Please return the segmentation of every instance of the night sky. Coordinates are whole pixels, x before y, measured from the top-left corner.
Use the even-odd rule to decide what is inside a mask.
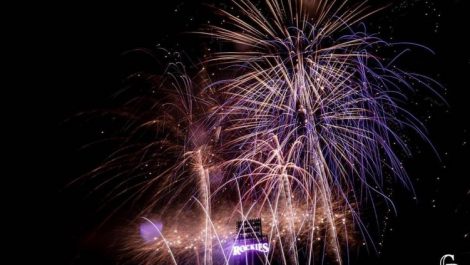
[[[208,47],[217,48],[215,44],[189,33],[200,28],[204,23],[217,21],[211,9],[200,1],[174,0],[149,3],[132,3],[103,5],[63,4],[49,15],[41,38],[47,42],[42,58],[54,66],[41,95],[48,110],[44,114],[51,129],[42,140],[44,147],[53,153],[42,165],[46,173],[39,182],[44,189],[40,193],[50,195],[41,205],[47,224],[43,229],[53,243],[44,252],[50,262],[61,264],[117,264],[120,259],[111,246],[119,239],[114,232],[115,226],[133,218],[125,209],[103,227],[98,227],[113,205],[102,205],[101,194],[91,194],[86,185],[66,186],[71,182],[100,164],[115,147],[108,139],[114,136],[118,126],[111,121],[100,118],[100,111],[118,106],[116,95],[125,88],[124,78],[137,71],[158,72],[162,70],[161,64],[141,51],[155,51],[159,46],[181,52],[186,61],[196,63]],[[351,264],[437,264],[443,254],[455,254],[457,264],[470,264],[470,155],[469,151],[470,129],[469,107],[470,45],[468,40],[470,21],[468,0],[411,0],[371,1],[370,6],[379,7],[390,1],[390,7],[366,20],[369,31],[378,32],[382,38],[395,41],[407,41],[422,44],[432,49],[436,55],[416,50],[405,56],[400,63],[403,68],[425,74],[439,81],[445,87],[440,91],[448,105],[430,94],[418,91],[407,103],[407,107],[423,121],[428,129],[428,135],[437,150],[438,156],[426,143],[417,140],[413,146],[414,156],[404,161],[416,190],[416,196],[399,185],[395,187],[394,198],[398,211],[397,216],[391,215],[383,235],[383,245],[378,254],[361,251],[351,253]]]

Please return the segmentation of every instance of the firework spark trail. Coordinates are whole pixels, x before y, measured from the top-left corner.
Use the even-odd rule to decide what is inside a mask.
[[[199,190],[199,194],[201,194],[201,201],[202,201],[205,214],[205,229],[204,227],[205,235],[204,245],[205,247],[204,260],[204,264],[212,264],[212,239],[211,216],[211,202],[210,195],[211,197],[210,186],[210,182],[209,171],[203,165],[201,150],[198,150],[195,155],[195,166],[200,178]]]
[[[376,198],[382,196],[390,208],[394,205],[384,192],[386,171],[408,187],[412,187],[393,145],[394,141],[409,155],[409,150],[396,131],[408,126],[424,136],[418,121],[397,103],[405,97],[404,89],[414,89],[411,82],[425,85],[433,80],[391,67],[396,57],[388,62],[371,51],[391,44],[365,32],[352,30],[357,23],[373,12],[367,12],[363,4],[347,10],[345,1],[341,3],[331,0],[264,0],[260,8],[248,0],[236,0],[233,11],[219,11],[226,21],[222,26],[212,26],[202,33],[235,48],[215,54],[202,64],[209,67],[222,67],[229,78],[211,80],[204,69],[193,78],[185,73],[183,64],[172,64],[163,78],[147,77],[157,83],[156,90],[161,96],[144,115],[136,115],[136,131],[152,131],[157,140],[146,143],[136,154],[123,149],[98,170],[104,176],[111,175],[125,161],[133,170],[117,174],[114,178],[135,173],[133,166],[141,168],[142,164],[153,164],[144,173],[153,173],[150,179],[137,184],[131,190],[133,200],[148,199],[141,216],[156,214],[162,228],[151,222],[160,235],[150,244],[130,235],[126,247],[138,261],[146,264],[165,263],[228,264],[233,253],[230,248],[236,235],[231,224],[259,216],[269,227],[267,235],[272,250],[266,255],[267,263],[300,264],[304,259],[310,264],[328,258],[340,264],[353,242],[372,241],[361,218],[361,209]],[[114,188],[113,196],[123,196],[129,193],[118,193],[119,188],[131,180],[126,180]]]

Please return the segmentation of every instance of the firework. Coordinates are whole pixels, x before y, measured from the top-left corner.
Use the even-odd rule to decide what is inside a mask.
[[[360,21],[372,13],[361,4],[347,10],[346,3],[322,0],[264,0],[260,7],[247,0],[233,1],[233,11],[219,11],[226,21],[222,26],[213,26],[200,33],[226,44],[224,51],[215,53],[205,62],[203,70],[193,78],[185,73],[183,65],[173,65],[162,78],[149,77],[159,97],[143,115],[136,115],[135,131],[154,132],[153,138],[140,146],[131,146],[137,153],[124,149],[98,170],[99,174],[113,170],[124,161],[133,169],[148,165],[141,173],[152,177],[136,183],[129,199],[148,199],[140,214],[141,237],[133,230],[125,247],[139,261],[146,264],[169,263],[228,264],[233,256],[232,245],[237,232],[233,228],[235,221],[259,217],[268,227],[267,237],[271,247],[265,257],[266,263],[297,264],[310,264],[322,256],[341,265],[350,248],[357,242],[370,241],[360,210],[373,205],[377,197],[382,197],[390,208],[394,205],[384,191],[386,184],[385,175],[389,174],[410,189],[411,184],[397,154],[395,143],[408,155],[410,151],[398,132],[406,126],[424,136],[418,121],[397,103],[405,98],[404,90],[413,90],[412,82],[427,86],[432,80],[391,67],[396,58],[387,60],[372,52],[378,48],[392,45],[373,35],[355,29]],[[224,69],[224,78],[210,79],[204,69],[215,66]],[[120,171],[119,176],[130,175]]]

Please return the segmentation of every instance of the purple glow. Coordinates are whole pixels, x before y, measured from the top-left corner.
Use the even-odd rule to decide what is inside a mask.
[[[141,224],[140,227],[140,234],[142,238],[146,243],[150,243],[159,239],[160,237],[163,226],[163,224],[155,220],[147,220]]]

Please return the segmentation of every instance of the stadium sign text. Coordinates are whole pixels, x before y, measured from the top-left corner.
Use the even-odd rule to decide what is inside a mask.
[[[270,252],[269,251],[269,244],[267,243],[256,243],[258,244],[240,245],[234,245],[233,248],[233,255],[238,256],[236,255],[240,255],[245,252],[250,251],[256,251],[266,253]]]

